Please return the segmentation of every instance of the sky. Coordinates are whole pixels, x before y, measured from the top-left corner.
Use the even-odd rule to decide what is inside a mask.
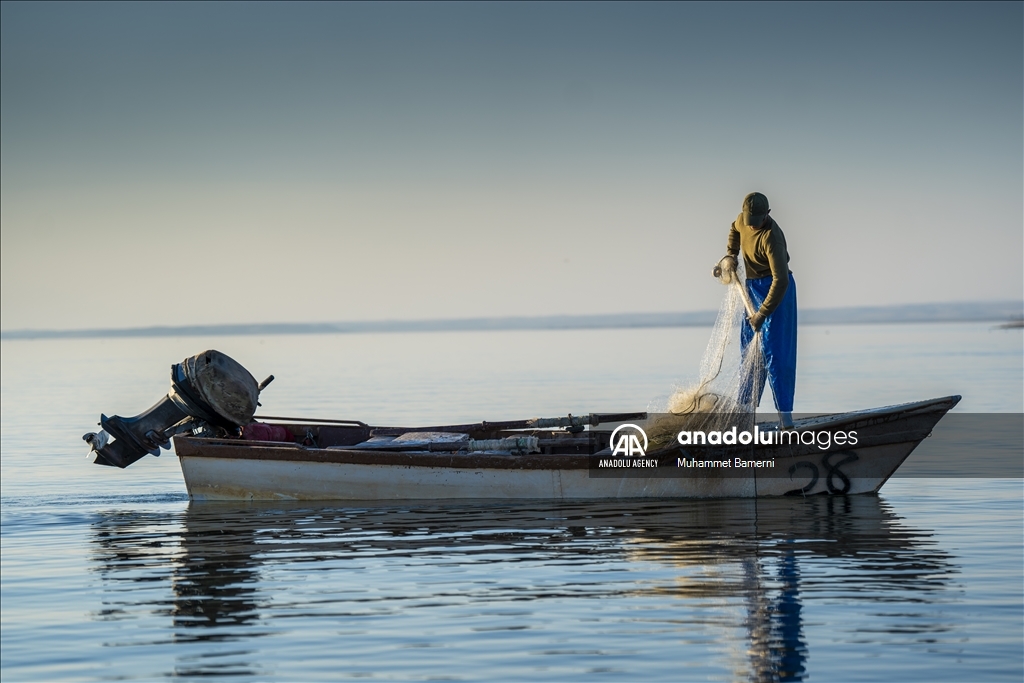
[[[924,302],[1022,299],[1024,289],[1024,12],[1022,3],[552,3],[212,4],[207,3],[3,3],[0,21],[0,328],[7,330],[715,310],[725,292],[710,275],[746,192],[765,192],[787,240],[801,307],[870,306]]]

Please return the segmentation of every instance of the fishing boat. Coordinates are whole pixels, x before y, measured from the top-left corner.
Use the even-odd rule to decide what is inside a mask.
[[[174,447],[191,500],[356,500],[738,498],[876,493],[960,397],[953,396],[860,411],[796,419],[792,428],[780,429],[779,423],[736,423],[729,429],[697,429],[708,423],[705,415],[675,422],[672,437],[654,444],[647,432],[664,425],[663,416],[639,412],[416,427],[371,426],[360,421],[256,417],[257,398],[274,376],[258,384],[242,366],[218,351],[206,351],[172,367],[172,391],[149,410],[133,418],[101,416],[102,432],[83,436],[96,453],[96,464],[124,467],[162,448]]]

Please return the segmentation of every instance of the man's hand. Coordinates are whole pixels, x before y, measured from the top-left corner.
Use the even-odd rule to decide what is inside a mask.
[[[753,329],[756,334],[759,331],[763,324],[766,318],[759,312],[757,312],[752,315],[748,316],[747,320],[750,325]]]
[[[713,277],[717,278],[726,283],[730,283],[736,271],[737,265],[736,258],[731,255],[725,255],[716,265],[713,270]]]

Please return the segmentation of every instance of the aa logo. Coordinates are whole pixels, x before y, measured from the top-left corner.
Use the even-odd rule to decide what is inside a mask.
[[[612,447],[612,455],[637,456],[644,457],[648,444],[648,437],[642,428],[633,424],[623,424],[616,428],[611,435],[610,443]]]

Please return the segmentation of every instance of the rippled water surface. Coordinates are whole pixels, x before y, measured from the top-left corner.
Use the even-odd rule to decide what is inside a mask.
[[[89,465],[80,437],[102,412],[129,415],[146,409],[167,391],[169,365],[206,347],[220,348],[261,376],[278,375],[264,399],[266,413],[355,418],[376,424],[496,419],[648,408],[694,372],[708,331],[704,329],[559,332],[363,335],[309,337],[2,342],[2,641],[0,665],[3,680],[151,680],[169,677],[242,680],[433,679],[478,680],[1021,680],[1024,675],[1024,501],[1020,479],[893,479],[875,496],[746,501],[410,502],[400,504],[189,504],[173,454],[145,459],[123,472]],[[1021,333],[973,325],[810,328],[802,332],[798,410],[844,410],[961,392],[967,410],[1021,412],[1024,381]]]

